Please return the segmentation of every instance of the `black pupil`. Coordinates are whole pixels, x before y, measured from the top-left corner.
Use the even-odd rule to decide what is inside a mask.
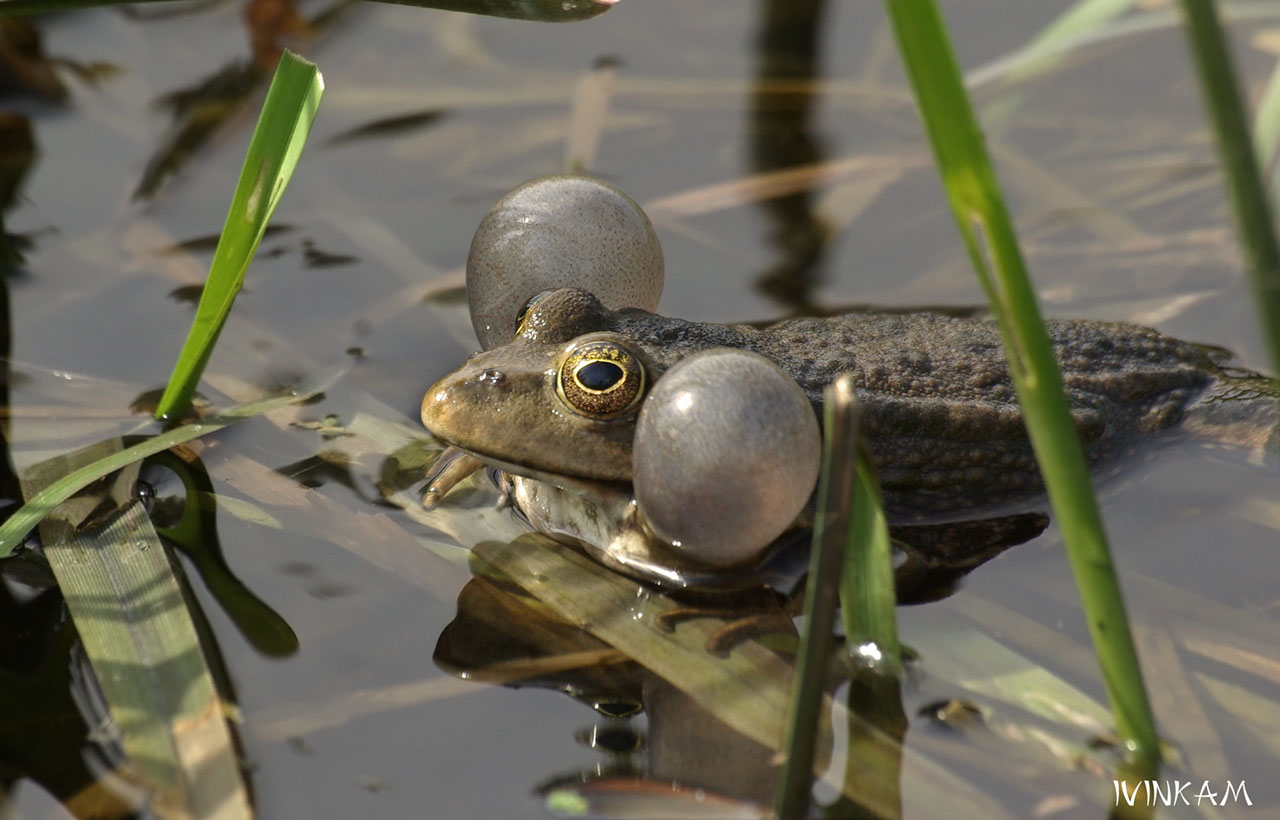
[[[605,390],[617,384],[623,378],[623,371],[619,366],[611,362],[603,361],[595,361],[585,365],[577,371],[576,377],[580,384],[587,389],[599,391]]]

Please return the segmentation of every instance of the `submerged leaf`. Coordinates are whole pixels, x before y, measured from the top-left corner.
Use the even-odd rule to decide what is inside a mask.
[[[153,808],[159,816],[250,818],[252,814],[220,699],[207,665],[174,568],[141,503],[133,499],[102,529],[85,533],[55,513],[41,525],[44,548],[131,763],[151,794]],[[70,456],[61,456],[31,468],[24,477],[25,490],[32,494],[79,462],[90,460],[113,448],[110,442]]]

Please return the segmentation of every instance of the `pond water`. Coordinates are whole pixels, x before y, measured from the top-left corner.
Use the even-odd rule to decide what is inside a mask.
[[[564,169],[567,152],[644,204],[664,242],[668,278],[659,312],[706,321],[758,320],[851,306],[968,306],[982,301],[936,179],[879,3],[818,3],[817,55],[805,55],[801,4],[630,0],[589,21],[551,25],[378,4],[346,4],[331,20],[293,26],[282,40],[320,65],[328,88],[304,157],[248,277],[201,390],[220,405],[348,363],[350,370],[302,420],[369,418],[416,427],[422,391],[476,349],[460,287],[471,232],[495,198],[523,180]],[[198,579],[192,583],[235,691],[254,800],[262,817],[548,817],[538,785],[600,769],[607,757],[574,734],[611,722],[561,692],[459,680],[431,660],[469,576],[465,548],[515,527],[479,490],[431,527],[377,500],[382,458],[306,429],[257,419],[217,435],[201,454],[220,504],[217,533],[230,570],[294,630],[299,649],[283,657],[260,653]],[[166,380],[194,309],[187,295],[202,279],[220,230],[262,94],[254,90],[141,199],[134,194],[180,128],[156,102],[176,90],[196,88],[253,54],[240,3],[216,2],[77,11],[34,18],[68,95],[60,102],[23,90],[0,99],[0,109],[27,119],[36,152],[4,214],[4,229],[28,239],[24,262],[7,278],[9,445],[20,464],[136,426],[129,404]],[[1245,367],[1267,367],[1183,36],[1158,4],[1139,13],[1151,25],[1078,45],[1040,73],[1019,78],[1008,60],[1070,3],[943,2],[1047,315],[1135,321],[1234,351]],[[1246,781],[1256,810],[1226,808],[1230,818],[1280,812],[1278,692],[1277,473],[1238,452],[1185,443],[1155,451],[1103,490],[1104,516],[1125,581],[1163,732],[1186,756],[1172,779]],[[1071,757],[1020,719],[997,674],[964,667],[965,647],[1003,646],[1012,669],[1053,675],[1106,703],[1056,528],[976,570],[951,599],[901,610],[903,640],[922,653],[906,711],[949,697],[983,704],[996,731],[948,733],[915,716],[906,744],[943,767],[904,773],[906,816],[943,816],[911,779],[972,782],[991,802],[954,816],[1104,817],[1109,777],[1059,761]],[[46,788],[21,775],[60,768],[37,749],[1,760],[0,818],[66,817]],[[1260,3],[1233,25],[1240,65],[1251,90],[1259,90],[1276,60],[1255,37],[1280,19],[1280,4]],[[4,738],[32,719],[27,704],[0,703]],[[604,118],[588,113],[589,88],[604,89]],[[311,20],[330,7],[303,1],[297,13]],[[1056,732],[1083,748],[1088,732]]]

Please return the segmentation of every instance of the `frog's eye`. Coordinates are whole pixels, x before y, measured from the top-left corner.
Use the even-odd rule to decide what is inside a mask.
[[[636,410],[643,396],[646,378],[644,367],[633,353],[616,343],[597,339],[570,348],[557,370],[557,394],[576,413],[599,418],[614,418]]]

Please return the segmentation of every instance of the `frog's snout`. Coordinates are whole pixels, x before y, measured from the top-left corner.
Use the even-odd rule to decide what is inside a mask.
[[[429,388],[425,394],[422,402],[420,415],[422,423],[434,435],[440,435],[438,420],[441,414],[441,409],[449,400],[449,393],[446,387],[441,383],[437,383]]]
[[[452,428],[470,416],[468,410],[493,404],[500,401],[509,391],[510,383],[506,374],[499,368],[488,368],[461,376],[457,373],[447,376],[431,386],[425,394],[421,408],[421,418],[424,425],[435,435],[451,439]]]

